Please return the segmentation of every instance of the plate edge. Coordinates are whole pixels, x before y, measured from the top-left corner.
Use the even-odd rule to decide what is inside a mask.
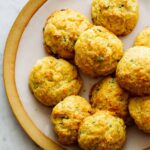
[[[9,103],[15,116],[23,129],[33,141],[43,149],[48,150],[53,150],[51,149],[60,150],[64,150],[59,145],[54,142],[41,132],[32,121],[25,110],[21,102],[17,91],[15,79],[15,68],[16,56],[18,48],[19,43],[22,35],[27,25],[32,17],[36,12],[47,0],[29,0],[22,10],[21,11],[15,21],[9,33],[6,43],[4,51],[3,60],[3,76],[4,84]]]

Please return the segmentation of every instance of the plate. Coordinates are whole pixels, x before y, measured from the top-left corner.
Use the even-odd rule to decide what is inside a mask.
[[[80,147],[74,146],[64,147],[58,143],[57,138],[55,134],[52,129],[50,121],[50,117],[51,109],[42,105],[36,101],[34,97],[31,93],[28,86],[28,78],[32,67],[33,67],[37,60],[47,55],[44,50],[43,45],[43,37],[42,30],[44,26],[46,20],[50,13],[57,10],[65,8],[71,8],[80,12],[86,16],[91,20],[91,0],[47,0],[30,0],[23,9],[20,13],[15,22],[9,34],[6,44],[4,56],[4,79],[6,91],[10,104],[14,113],[20,124],[33,141],[37,143],[42,149],[51,150],[62,150],[60,149],[76,150]],[[149,23],[150,17],[150,1],[146,0],[141,0],[143,1],[139,1],[140,7],[140,18],[138,23],[136,27],[131,34],[125,37],[121,38],[125,44],[125,49],[126,49],[132,46],[136,35],[146,26],[150,25]],[[127,131],[127,141],[123,149],[124,150],[141,150],[150,145],[150,136],[142,132],[135,127],[130,127]],[[84,79],[84,86],[80,94],[86,98],[88,98],[88,94],[91,87],[97,80],[82,75]]]

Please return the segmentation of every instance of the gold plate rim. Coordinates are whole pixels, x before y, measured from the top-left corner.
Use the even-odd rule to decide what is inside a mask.
[[[4,52],[3,63],[3,76],[6,93],[10,105],[15,116],[24,130],[34,142],[38,145],[43,149],[48,150],[63,150],[63,148],[54,142],[40,131],[33,122],[28,115],[23,106],[19,97],[19,95],[17,91],[15,79],[15,65],[17,52],[19,43],[23,33],[30,20],[32,17],[36,12],[47,0],[29,0],[22,10],[21,11],[15,21],[9,33],[6,43]]]

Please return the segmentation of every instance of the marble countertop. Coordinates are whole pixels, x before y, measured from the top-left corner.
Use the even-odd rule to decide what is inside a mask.
[[[8,102],[5,91],[4,87],[3,78],[3,66],[2,68],[3,62],[3,54],[6,40],[10,29],[15,19],[19,13],[20,11],[27,1],[28,0],[1,0],[0,3],[0,150],[37,150],[39,149],[37,145],[31,141],[31,140],[26,134],[20,126],[18,122],[13,114]]]

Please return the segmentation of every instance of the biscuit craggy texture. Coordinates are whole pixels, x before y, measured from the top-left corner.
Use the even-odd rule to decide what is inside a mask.
[[[117,35],[126,35],[130,33],[132,31],[136,24],[138,20],[139,13],[138,4],[137,0],[93,0],[92,3],[92,16],[94,24],[99,25],[101,25],[105,27]]]
[[[146,27],[145,29],[144,27],[144,30],[138,34],[135,40],[134,45],[137,46],[145,46],[150,47],[150,27]]]
[[[50,57],[46,57],[38,61],[36,65],[33,68],[30,74],[29,80],[29,84],[32,91],[35,96],[39,101],[45,105],[50,106],[56,105],[56,104],[62,100],[67,96],[71,95],[75,95],[79,93],[80,90],[82,85],[82,81],[80,78],[76,69],[73,65],[66,61],[62,59],[57,59],[51,56]]]
[[[57,11],[52,14],[51,15],[47,20],[46,24],[44,28],[44,41],[46,46],[49,53],[52,53],[57,55],[60,57],[64,58],[69,59],[74,57],[74,45],[77,39],[82,32],[92,26],[88,19],[84,16],[80,14],[80,13],[70,9],[65,9],[63,10]]]
[[[106,110],[114,112],[117,116],[121,117],[125,120],[128,114],[128,93],[126,92],[122,89],[120,87],[116,81],[116,79],[110,76],[105,78],[104,79],[96,84],[93,88],[91,92],[91,95],[90,102],[92,105],[92,106],[97,108],[101,110]]]
[[[93,26],[93,27],[83,32],[80,36],[75,45],[75,62],[78,67],[86,74],[92,77],[106,76],[106,75],[110,74],[115,71],[116,68],[119,60],[120,60],[123,54],[123,45],[120,39],[116,37],[113,33],[110,32],[106,29],[100,26]]]
[[[126,139],[126,133],[124,121],[120,118],[118,117],[112,116],[110,112],[104,111],[100,111],[98,112],[97,112],[93,115],[86,118],[84,120],[79,129],[79,133],[78,140],[80,147],[84,149],[85,150],[120,150],[124,144]]]
[[[132,48],[131,48],[126,51],[123,57],[118,64],[116,72],[116,77],[118,82],[121,87],[129,91],[131,94],[136,95],[141,95],[139,96],[145,95],[149,95],[150,93],[150,48],[142,46],[137,46]]]
[[[92,113],[92,109],[89,103],[83,98],[79,96],[67,96],[63,101],[59,103],[54,107],[51,115],[51,119],[54,126],[54,129],[57,135],[58,135],[59,141],[63,144],[67,145],[72,144],[77,142],[78,132],[80,124],[83,120],[84,118],[88,116]]]
[[[147,96],[143,97],[135,97],[130,99],[129,108],[130,113],[133,118],[135,122],[139,128],[140,129],[147,133],[150,133],[150,96]]]

